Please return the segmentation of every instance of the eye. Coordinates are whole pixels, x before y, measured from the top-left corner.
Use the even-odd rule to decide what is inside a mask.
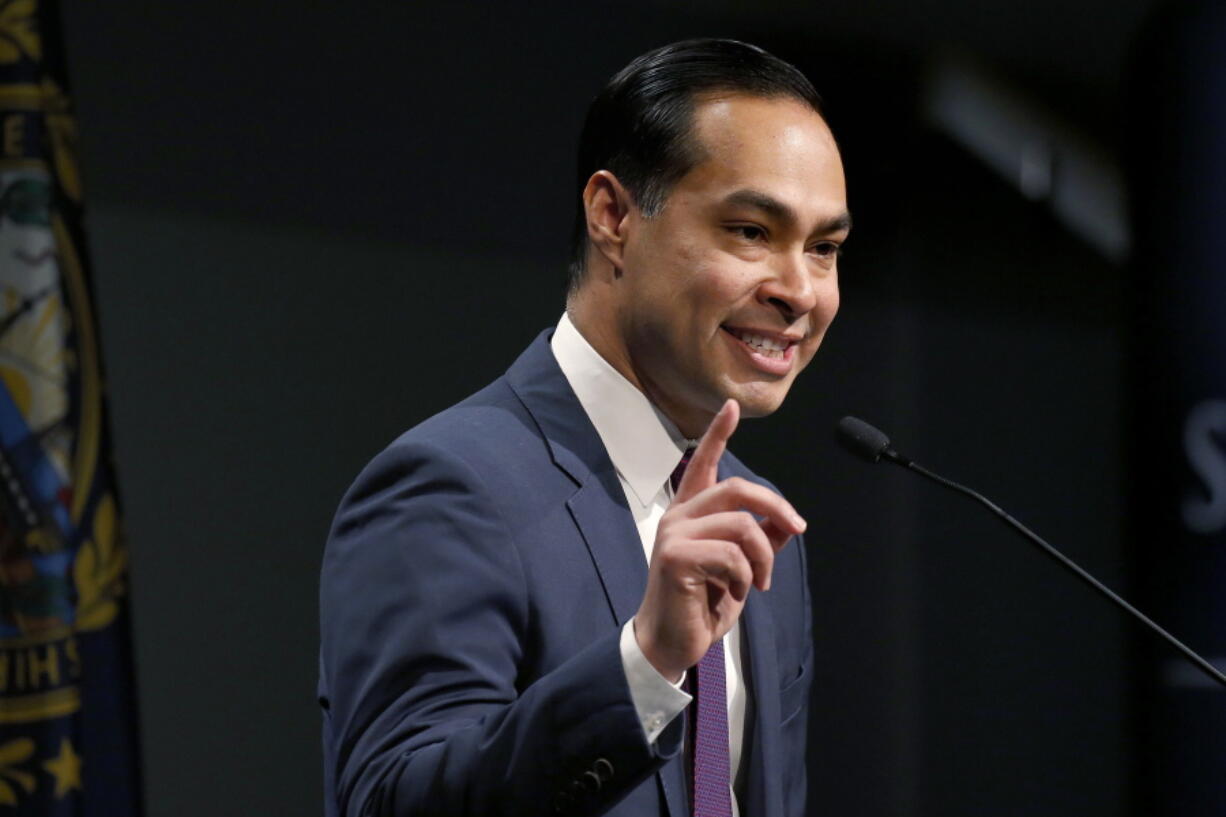
[[[736,225],[729,225],[725,228],[731,233],[738,237],[751,243],[756,243],[766,239],[767,234],[764,228],[751,224],[738,224]]]
[[[843,253],[841,245],[835,242],[827,241],[816,243],[810,250],[821,259],[830,259],[840,257]]]

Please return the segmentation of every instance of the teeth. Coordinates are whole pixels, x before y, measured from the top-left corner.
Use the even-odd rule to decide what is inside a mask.
[[[782,358],[787,347],[786,342],[749,332],[738,332],[737,335],[743,342],[752,347],[762,355],[772,358]]]
[[[783,357],[783,352],[787,351],[787,342],[773,339],[764,335],[756,335],[752,332],[736,332],[737,337],[748,346],[752,346],[754,351],[765,357],[780,359]]]

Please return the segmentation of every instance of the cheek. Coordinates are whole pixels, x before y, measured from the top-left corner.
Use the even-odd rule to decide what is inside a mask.
[[[840,306],[840,293],[836,279],[832,279],[825,286],[821,292],[814,314],[815,329],[823,334],[836,316]]]
[[[811,343],[807,344],[803,352],[802,365],[798,370],[808,365],[818,350],[830,325],[836,316],[840,303],[839,293],[836,286],[833,291],[821,299],[813,314],[814,324],[812,328],[815,335]]]
[[[692,301],[699,282],[706,278],[710,263],[700,243],[675,237],[670,241],[658,241],[643,247],[638,255],[640,274],[640,297],[653,301],[652,306],[659,310],[676,309],[682,301]]]
[[[687,297],[705,314],[726,315],[753,298],[755,289],[760,280],[760,272],[751,266],[735,263],[726,254],[709,252],[695,262],[687,290]]]
[[[695,242],[679,244],[671,272],[675,276],[673,282],[678,294],[692,300],[700,296],[703,291],[709,288],[717,268],[709,248]]]
[[[838,291],[836,290],[830,301],[826,317],[826,325],[829,326],[833,321],[836,316],[840,306],[840,297]]]
[[[694,249],[683,254],[682,264],[674,270],[671,296],[675,301],[671,308],[684,312],[678,317],[683,320],[691,320],[708,311],[712,302],[716,300],[720,281],[718,268],[708,256]]]

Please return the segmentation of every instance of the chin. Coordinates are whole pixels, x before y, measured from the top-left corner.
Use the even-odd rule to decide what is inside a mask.
[[[747,418],[765,417],[775,412],[782,404],[786,393],[765,393],[741,389],[734,391],[728,395],[737,401],[741,410],[741,416]]]

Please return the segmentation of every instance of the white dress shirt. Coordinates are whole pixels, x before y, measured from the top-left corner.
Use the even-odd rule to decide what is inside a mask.
[[[697,442],[685,439],[673,423],[651,404],[644,394],[627,380],[592,347],[564,313],[551,340],[552,351],[560,367],[600,437],[616,471],[638,531],[645,557],[649,563],[659,521],[673,497],[669,478],[686,450]],[[667,725],[687,707],[693,697],[663,677],[645,658],[635,638],[632,619],[623,626],[620,644],[622,659],[633,700],[648,742],[653,744]],[[745,723],[746,692],[743,681],[739,620],[724,637],[731,782],[735,781],[739,769]],[[740,813],[734,793],[732,799],[733,815]]]

